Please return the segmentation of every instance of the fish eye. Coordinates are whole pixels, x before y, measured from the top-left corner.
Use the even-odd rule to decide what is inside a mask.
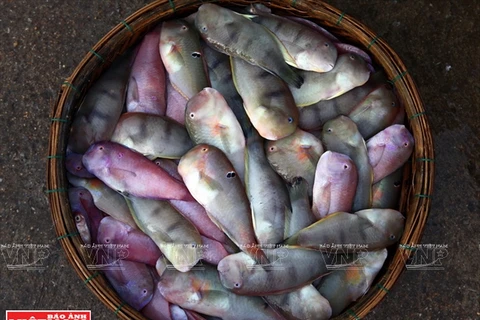
[[[78,222],[82,221],[81,220],[81,219],[80,215],[76,215],[75,217],[75,221]]]
[[[180,28],[184,31],[188,30],[188,27],[185,25],[184,25]]]
[[[326,42],[324,45],[325,47],[329,47],[329,43]]]
[[[269,149],[269,151],[273,152],[277,149],[276,148],[275,146],[271,146]]]
[[[393,101],[391,104],[392,107],[395,107],[396,105],[395,101],[394,103]]]
[[[393,186],[397,188],[400,187],[400,183],[401,185],[400,181],[395,181],[397,182],[394,182]]]
[[[203,152],[207,152],[208,150],[208,149],[204,147],[204,149],[203,147],[201,151]]]
[[[208,30],[207,26],[202,26],[201,29],[202,32],[207,32]]]
[[[78,171],[82,170],[82,168],[79,164],[75,169]]]
[[[110,239],[109,238],[105,238],[105,240],[103,240],[107,243],[110,243]]]
[[[98,150],[103,150],[105,148],[103,146],[99,146]]]
[[[195,116],[195,114],[193,112],[189,114],[190,118],[192,118],[192,120]]]
[[[344,166],[344,169],[348,169],[349,167],[346,163]]]
[[[288,123],[293,123],[294,119],[291,117],[288,118]]]
[[[390,240],[395,240],[396,238],[397,237],[393,234],[392,233],[389,237]]]
[[[228,178],[234,178],[236,175],[237,174],[233,171],[231,171],[227,173],[226,176]]]
[[[121,151],[120,154],[119,152],[117,156],[119,157],[117,158],[123,158],[123,154],[124,155]]]
[[[329,129],[328,127],[327,132],[331,133],[333,131],[330,127]]]
[[[192,54],[191,54],[193,58],[200,58],[201,57],[201,53],[199,52],[192,52]]]
[[[404,145],[406,147],[410,146],[409,145],[408,142],[405,142]]]
[[[241,284],[237,282],[238,283],[234,283],[235,288],[240,288]]]
[[[355,60],[356,58],[353,54],[349,54],[351,55],[349,56],[351,60]]]

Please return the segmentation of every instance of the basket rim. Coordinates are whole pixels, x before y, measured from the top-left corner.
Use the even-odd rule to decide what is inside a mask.
[[[358,43],[385,71],[405,107],[408,126],[415,139],[414,151],[409,165],[411,169],[411,180],[404,181],[400,211],[408,214],[404,234],[396,246],[395,253],[384,275],[369,290],[366,295],[334,319],[355,319],[362,318],[384,298],[405,269],[405,262],[412,256],[414,246],[420,242],[431,205],[434,177],[434,151],[433,140],[423,104],[415,82],[400,58],[384,40],[363,24],[347,14],[322,1],[307,0],[291,1],[274,0],[265,3],[275,11],[285,11],[292,15],[309,18],[321,23],[336,35],[346,37],[354,37]],[[92,83],[99,75],[98,69],[103,70],[120,54],[130,47],[147,32],[152,25],[175,15],[187,12],[206,2],[215,2],[227,5],[240,4],[244,5],[260,1],[241,0],[233,1],[212,1],[164,0],[150,3],[137,11],[121,22],[105,35],[86,55],[63,84],[51,112],[51,123],[49,139],[49,155],[56,155],[49,158],[47,165],[47,192],[56,233],[69,261],[79,276],[98,298],[117,315],[127,319],[145,319],[140,313],[124,303],[110,288],[102,275],[87,268],[82,260],[81,242],[72,228],[71,213],[67,195],[64,157],[66,149],[66,136],[74,109],[89,87],[76,84],[85,81],[84,70],[89,69],[87,77]]]

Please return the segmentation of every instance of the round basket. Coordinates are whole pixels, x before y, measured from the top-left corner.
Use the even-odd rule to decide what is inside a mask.
[[[392,287],[404,269],[406,262],[414,250],[414,246],[420,241],[431,204],[434,174],[434,160],[433,142],[429,125],[426,118],[424,107],[415,84],[401,60],[389,46],[373,32],[356,20],[327,4],[313,0],[273,0],[266,3],[276,14],[302,17],[327,27],[332,33],[361,48],[370,54],[376,64],[384,69],[400,100],[406,111],[406,126],[412,132],[415,139],[415,145],[411,160],[405,166],[400,205],[400,210],[406,217],[405,232],[397,245],[390,249],[389,257],[368,293],[335,319],[355,319],[362,318],[379,303]],[[65,154],[70,126],[72,119],[89,87],[111,63],[117,57],[138,41],[154,26],[163,20],[182,17],[194,12],[201,4],[208,1],[174,0],[162,0],[149,4],[120,23],[101,39],[87,54],[72,74],[63,84],[51,115],[51,125],[49,141],[49,158],[47,170],[47,188],[53,220],[58,239],[65,250],[67,258],[77,273],[94,294],[118,316],[129,319],[145,319],[140,313],[124,303],[112,289],[102,274],[87,268],[90,259],[77,232],[67,196],[68,183],[66,177]],[[254,1],[221,1],[214,1],[222,6],[247,5]]]

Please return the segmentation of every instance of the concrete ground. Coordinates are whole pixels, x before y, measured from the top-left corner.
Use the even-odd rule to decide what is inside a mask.
[[[480,319],[480,224],[479,220],[480,176],[480,123],[479,118],[480,86],[479,5],[470,0],[456,1],[438,0],[434,1],[376,0],[349,1],[329,0],[331,4],[362,21],[389,43],[402,59],[419,87],[432,129],[435,143],[436,180],[431,211],[423,237],[423,243],[448,245],[448,255],[442,262],[443,270],[405,271],[385,299],[368,315],[367,319]],[[11,258],[3,248],[0,260],[0,309],[91,309],[94,319],[111,319],[115,317],[87,288],[74,272],[56,240],[45,191],[47,151],[50,120],[49,113],[62,83],[92,46],[117,23],[144,5],[146,1],[135,0],[73,1],[47,0],[2,0],[0,14],[0,188],[0,244],[32,244],[50,245],[44,271],[8,270],[7,265]]]

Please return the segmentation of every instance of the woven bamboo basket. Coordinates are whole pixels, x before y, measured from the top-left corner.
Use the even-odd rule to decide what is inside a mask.
[[[324,26],[334,34],[349,43],[354,44],[368,52],[376,65],[384,69],[400,100],[406,111],[406,125],[413,134],[416,142],[411,160],[405,165],[400,204],[400,210],[406,217],[405,231],[398,244],[389,249],[389,257],[367,294],[353,304],[336,319],[357,319],[362,318],[377,305],[390,290],[405,268],[405,263],[413,253],[415,244],[420,241],[431,204],[434,174],[434,153],[432,136],[423,105],[416,86],[400,58],[387,44],[372,31],[353,18],[325,3],[313,0],[272,0],[266,4],[278,15],[298,16],[309,19]],[[137,42],[154,26],[163,20],[182,17],[194,12],[204,1],[180,0],[164,0],[152,2],[120,23],[101,39],[86,55],[72,74],[63,84],[56,102],[52,110],[47,173],[47,189],[56,233],[69,261],[79,276],[96,296],[119,317],[127,319],[145,319],[141,314],[123,302],[110,286],[102,274],[86,268],[89,261],[75,226],[66,191],[68,186],[64,159],[70,126],[72,119],[89,87],[110,64],[117,57]],[[223,6],[239,5],[244,6],[257,1],[240,0],[228,1],[214,1]]]

